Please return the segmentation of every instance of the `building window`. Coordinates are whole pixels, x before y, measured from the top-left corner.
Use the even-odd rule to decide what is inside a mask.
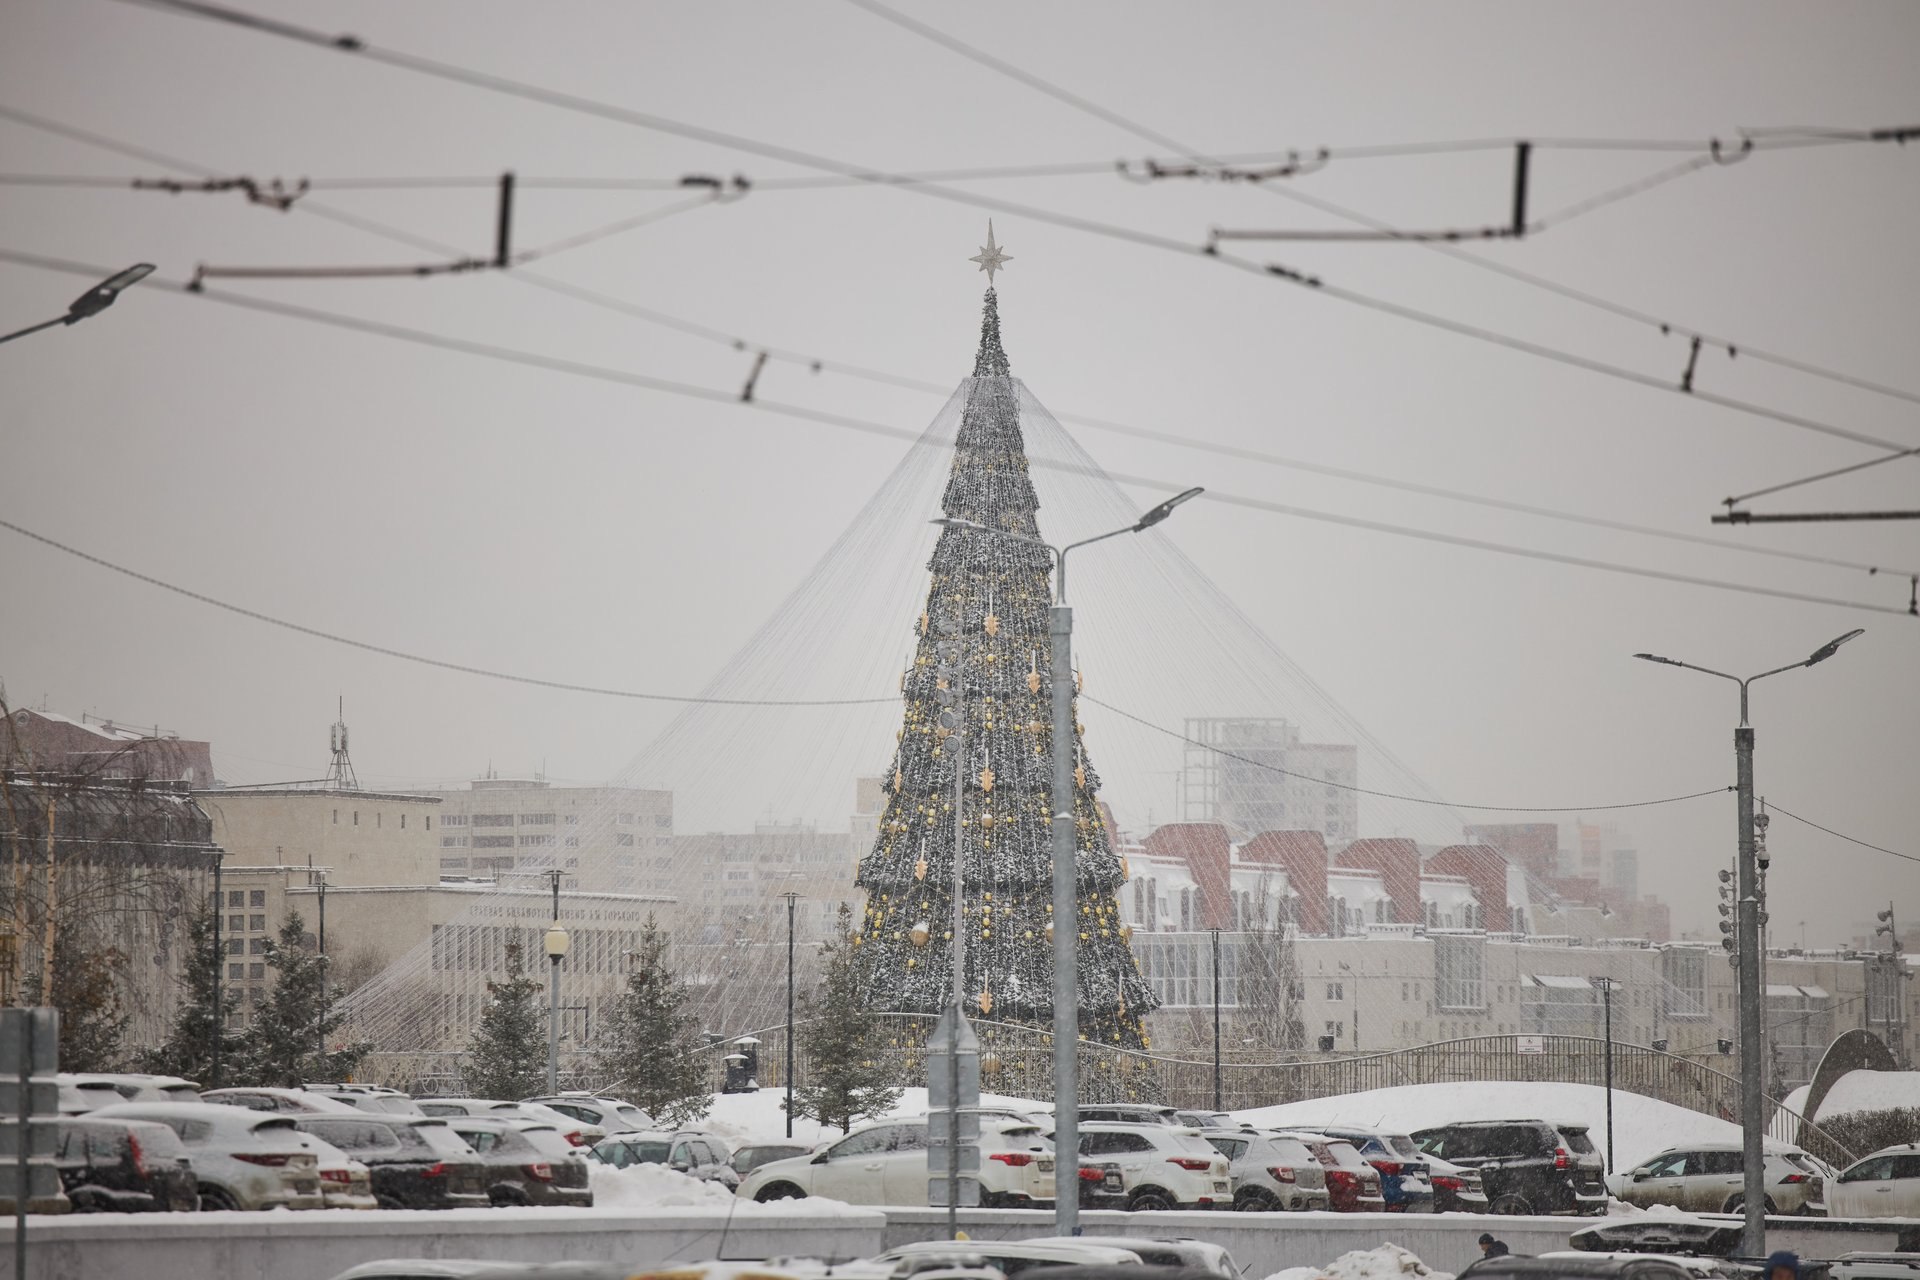
[[[353,825],[358,826],[358,811],[352,811],[352,821]]]
[[[542,847],[554,845],[555,837],[549,834],[526,834],[518,836],[518,844],[522,847]]]
[[[472,847],[479,848],[509,848],[515,846],[515,838],[509,834],[502,836],[475,836],[471,838]]]
[[[615,833],[616,844],[622,846],[632,846],[634,843],[634,836],[630,833]]]
[[[442,814],[442,827],[459,826],[468,826],[467,816],[463,814]]]
[[[229,932],[236,933],[242,932],[244,928],[244,915],[232,914],[227,917],[227,928]]]
[[[550,813],[538,813],[520,814],[519,819],[520,826],[550,826],[556,824],[556,814]]]
[[[463,836],[443,835],[441,841],[441,848],[463,848],[468,846],[468,837]]]
[[[338,823],[338,808],[332,810],[332,823],[337,826]]]
[[[1437,1006],[1443,1009],[1477,1010],[1486,1008],[1483,944],[1479,938],[1439,936],[1433,939]]]
[[[400,816],[400,825],[401,829],[405,829],[406,825],[406,816],[403,812]]]
[[[1344,999],[1344,984],[1339,982],[1326,983],[1326,997],[1329,1001]]]
[[[231,908],[238,908],[244,906],[244,892],[235,890],[228,893],[228,906]]]
[[[266,978],[266,965],[263,963],[251,963],[249,966],[249,978],[257,980]]]
[[[261,908],[266,907],[266,891],[257,889],[249,892],[249,906]]]
[[[510,827],[516,824],[513,814],[473,814],[471,818],[471,825],[475,827]]]
[[[260,955],[266,954],[269,940],[264,937],[255,937],[249,940],[250,944],[249,950],[251,954]]]
[[[266,918],[264,914],[254,914],[249,916],[248,929],[251,931],[261,931],[266,929]]]
[[[228,953],[231,955],[240,955],[245,953],[245,943],[243,939],[237,938],[229,938],[226,943]]]
[[[230,963],[227,967],[229,980],[238,980],[242,978],[244,973],[244,963]]]

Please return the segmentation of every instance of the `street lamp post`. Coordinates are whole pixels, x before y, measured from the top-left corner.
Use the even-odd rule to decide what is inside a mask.
[[[1041,539],[951,517],[934,520],[935,525],[1000,536],[1040,546],[1052,554],[1055,561],[1055,602],[1049,612],[1051,704],[1051,768],[1054,996],[1053,1009],[1055,1132],[1055,1223],[1057,1235],[1070,1236],[1078,1233],[1077,1043],[1078,1039],[1076,918],[1077,912],[1072,743],[1073,679],[1071,661],[1072,611],[1067,602],[1067,558],[1071,550],[1126,533],[1141,532],[1165,520],[1176,507],[1204,491],[1193,487],[1145,512],[1134,524],[1057,548]]]
[[[549,1048],[547,1070],[548,1095],[558,1094],[558,1058],[560,1003],[559,988],[561,963],[571,945],[568,932],[556,922],[546,932],[543,939],[544,949],[550,961],[550,983]]]
[[[795,952],[795,916],[797,891],[787,891],[781,895],[787,902],[787,967],[785,1057],[785,1092],[786,1136],[790,1140],[793,1136],[794,1106],[794,1071],[795,1055],[794,1032],[795,990],[794,972]]]
[[[1592,980],[1601,989],[1604,1012],[1603,1033],[1605,1037],[1605,1064],[1604,1073],[1605,1089],[1606,1157],[1605,1172],[1611,1174],[1614,1170],[1614,1050],[1611,1013],[1611,995],[1614,984],[1612,977],[1603,976]]]
[[[153,264],[139,263],[120,272],[96,285],[71,303],[66,314],[1,336],[0,344],[59,325],[71,325],[97,314],[112,304],[123,290],[155,271]]]
[[[1221,930],[1217,927],[1209,930],[1211,937],[1212,965],[1213,1063],[1213,1111],[1218,1112],[1222,1110],[1221,1015],[1220,973],[1221,963]]]
[[[1757,680],[1824,661],[1863,631],[1855,628],[1820,647],[1806,659],[1745,678],[1650,653],[1634,654],[1637,659],[1688,669],[1736,682],[1740,692],[1740,718],[1735,734],[1738,841],[1737,888],[1738,898],[1737,943],[1739,1023],[1741,1063],[1741,1121],[1743,1133],[1743,1253],[1749,1256],[1765,1255],[1765,1215],[1763,1082],[1764,1058],[1763,998],[1760,983],[1760,897],[1756,849],[1753,762],[1754,732],[1748,720],[1748,687]]]

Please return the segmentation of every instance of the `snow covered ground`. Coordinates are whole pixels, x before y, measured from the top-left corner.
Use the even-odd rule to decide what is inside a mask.
[[[721,1136],[736,1147],[749,1142],[787,1142],[784,1089],[764,1088],[754,1093],[716,1094],[711,1108],[701,1126]],[[824,1128],[811,1118],[795,1117],[791,1141],[809,1145],[842,1136],[842,1129]],[[1042,1115],[1051,1114],[1051,1105],[1032,1100],[982,1092],[982,1106],[1007,1107]],[[905,1089],[888,1115],[917,1116],[927,1113],[927,1090],[918,1087]]]
[[[1235,1118],[1264,1127],[1289,1124],[1342,1123],[1378,1126],[1405,1132],[1451,1122],[1477,1119],[1530,1118],[1586,1124],[1595,1146],[1604,1152],[1606,1143],[1605,1092],[1603,1087],[1568,1083],[1468,1081],[1401,1086],[1238,1112]],[[1742,1133],[1736,1124],[1638,1094],[1614,1090],[1615,1139],[1620,1155],[1613,1168],[1626,1169],[1666,1148],[1686,1142],[1739,1142]]]
[[[1293,1267],[1271,1274],[1266,1280],[1398,1280],[1453,1280],[1453,1273],[1434,1270],[1407,1249],[1388,1243],[1370,1249],[1350,1251],[1323,1267]]]
[[[728,1188],[653,1164],[641,1164],[618,1169],[596,1163],[591,1167],[591,1182],[595,1198],[594,1211],[611,1210],[651,1212],[664,1209],[719,1208],[746,1218],[761,1215],[814,1216],[836,1217],[852,1211],[846,1203],[822,1197],[814,1197],[763,1204],[734,1196]]]

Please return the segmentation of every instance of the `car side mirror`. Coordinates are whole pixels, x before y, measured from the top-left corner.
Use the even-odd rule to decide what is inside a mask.
[[[813,1164],[823,1164],[828,1163],[829,1159],[828,1153],[823,1151],[815,1155],[810,1162]]]
[[[1633,1181],[1638,1182],[1647,1180],[1651,1175],[1649,1170],[1640,1169],[1634,1171],[1631,1175]]]

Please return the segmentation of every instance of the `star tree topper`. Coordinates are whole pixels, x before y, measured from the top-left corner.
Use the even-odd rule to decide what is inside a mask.
[[[979,254],[968,260],[979,264],[979,269],[988,274],[990,288],[996,271],[1004,268],[1004,264],[1012,260],[1011,255],[1005,254],[995,242],[992,223],[990,219],[988,241]]]

